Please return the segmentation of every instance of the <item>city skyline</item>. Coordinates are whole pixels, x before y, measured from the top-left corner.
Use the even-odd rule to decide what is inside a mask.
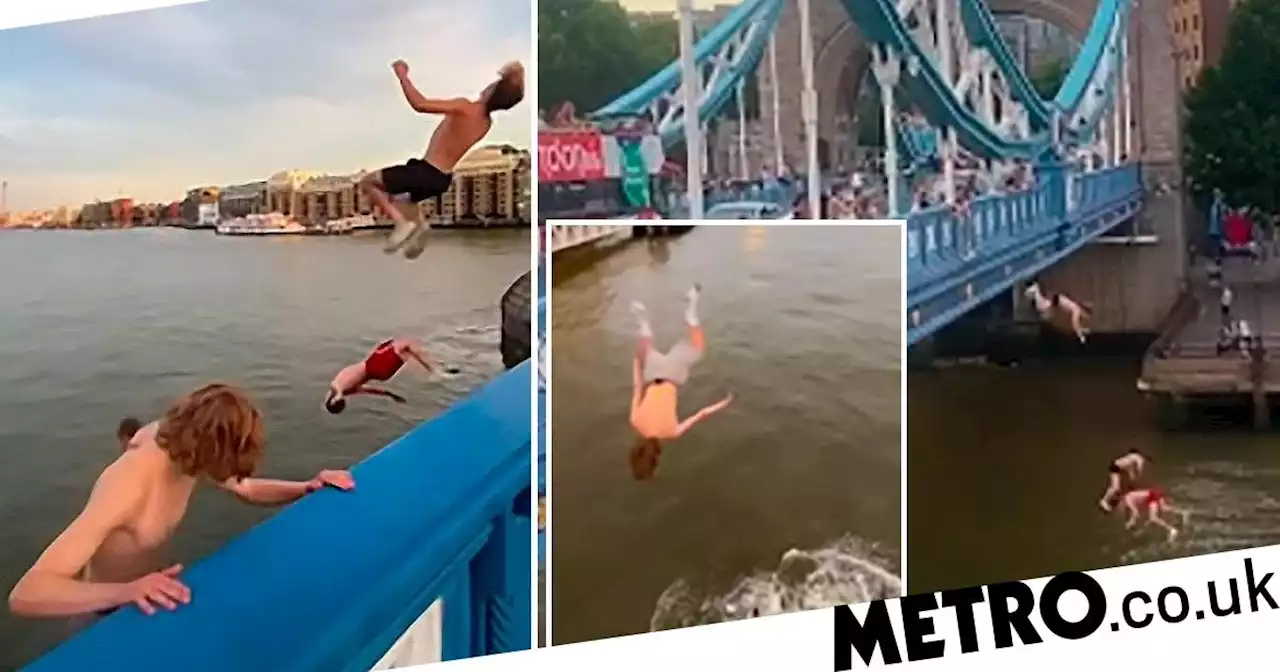
[[[0,46],[17,66],[0,73],[0,179],[8,183],[8,210],[44,209],[127,196],[140,201],[172,201],[196,186],[233,184],[261,180],[280,170],[297,169],[343,174],[400,162],[422,154],[436,119],[412,112],[404,101],[389,65],[395,58],[406,59],[417,87],[431,97],[476,96],[496,75],[497,69],[508,60],[528,61],[532,49],[529,23],[512,19],[531,10],[524,0],[476,0],[462,5],[439,0],[335,0],[318,5],[304,0],[221,0],[214,2],[0,32]],[[531,144],[530,102],[496,117],[486,144],[509,143],[526,149]]]

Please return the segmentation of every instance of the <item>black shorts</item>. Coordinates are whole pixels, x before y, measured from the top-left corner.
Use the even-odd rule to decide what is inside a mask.
[[[409,160],[406,164],[384,168],[381,172],[382,182],[388,193],[395,195],[408,194],[411,201],[416,203],[442,195],[447,191],[452,181],[452,175],[443,172],[426,161],[414,158]]]

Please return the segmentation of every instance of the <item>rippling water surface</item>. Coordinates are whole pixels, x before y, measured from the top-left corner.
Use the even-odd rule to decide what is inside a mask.
[[[701,227],[667,243],[628,242],[609,253],[556,259],[552,292],[552,642],[563,643],[861,600],[896,593],[900,529],[900,232],[895,228],[784,226]],[[627,306],[637,298],[647,304],[660,347],[667,347],[682,331],[683,292],[694,282],[704,285],[700,309],[709,349],[680,398],[686,414],[733,391],[734,405],[666,447],[657,479],[643,484],[632,480],[627,457],[633,441],[627,418],[635,327]]]
[[[114,430],[121,416],[155,417],[176,396],[212,379],[234,382],[248,389],[265,412],[268,434],[265,475],[306,479],[321,468],[349,466],[455,401],[502,369],[498,350],[498,296],[529,266],[529,232],[437,232],[427,253],[415,263],[382,254],[379,237],[234,239],[202,232],[162,229],[115,232],[0,232],[0,451],[4,466],[0,474],[0,583],[6,592],[82,506],[96,476],[117,454]],[[342,416],[330,416],[320,407],[325,388],[338,367],[359,359],[382,338],[401,334],[419,337],[437,357],[461,371],[436,380],[409,366],[389,385],[409,398],[404,406],[359,399]],[[176,560],[196,559],[271,513],[238,502],[219,491],[198,493],[172,547]],[[0,669],[14,669],[64,637],[68,628],[60,622],[16,620],[5,609],[0,616]]]

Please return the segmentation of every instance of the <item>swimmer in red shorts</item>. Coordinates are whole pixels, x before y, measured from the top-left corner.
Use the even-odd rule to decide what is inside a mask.
[[[1126,529],[1133,529],[1138,523],[1144,509],[1147,515],[1147,522],[1163,528],[1168,532],[1168,539],[1171,543],[1179,534],[1179,530],[1160,516],[1165,513],[1181,515],[1185,526],[1189,513],[1172,506],[1169,496],[1160,488],[1148,488],[1131,490],[1123,495],[1122,502],[1128,513],[1128,519],[1126,523]]]
[[[388,397],[399,403],[407,401],[402,397],[385,389],[368,385],[370,381],[388,381],[398,372],[408,358],[415,360],[429,372],[433,371],[432,365],[428,363],[425,352],[419,344],[407,339],[390,339],[381,343],[362,361],[342,368],[331,382],[324,406],[330,413],[337,414],[345,410],[347,397],[357,394],[368,394]]]

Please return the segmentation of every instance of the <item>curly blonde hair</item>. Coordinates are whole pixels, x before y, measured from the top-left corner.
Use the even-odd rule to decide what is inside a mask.
[[[204,386],[178,400],[168,409],[159,425],[156,442],[185,473],[192,476],[206,476],[218,482],[245,478],[253,474],[258,465],[263,445],[263,422],[261,414],[243,391],[233,386],[218,383]]]

